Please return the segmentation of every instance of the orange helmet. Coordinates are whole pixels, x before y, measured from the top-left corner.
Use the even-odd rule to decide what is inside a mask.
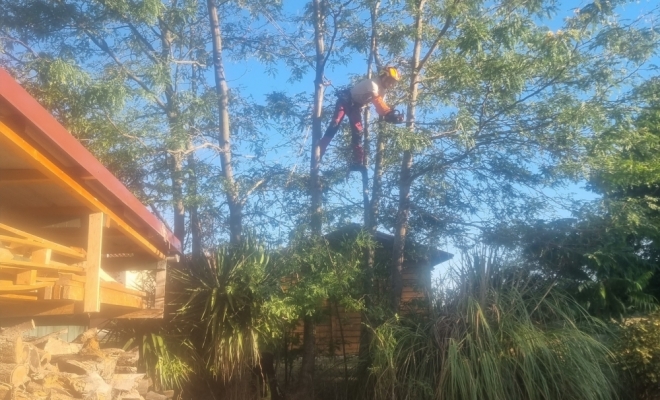
[[[385,66],[380,72],[379,76],[382,77],[387,77],[391,78],[396,81],[399,81],[400,77],[398,72],[396,68],[391,66]]]

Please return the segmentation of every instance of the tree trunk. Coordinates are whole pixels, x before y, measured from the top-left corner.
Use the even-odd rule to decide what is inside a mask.
[[[201,227],[198,210],[199,210],[199,206],[196,201],[196,198],[198,194],[197,186],[198,182],[197,173],[197,161],[194,153],[191,152],[188,156],[188,167],[190,176],[189,179],[189,189],[188,189],[190,198],[194,199],[192,204],[189,205],[189,215],[191,239],[191,253],[193,259],[198,259],[203,255],[202,244],[202,236]]]
[[[242,204],[239,197],[238,187],[234,177],[231,155],[230,130],[229,107],[228,103],[229,93],[225,75],[222,57],[222,37],[216,1],[212,0],[207,0],[207,6],[209,15],[213,46],[213,55],[214,73],[216,94],[218,98],[219,128],[218,140],[220,149],[221,168],[225,184],[226,197],[229,210],[230,244],[237,244],[241,241],[242,233]]]
[[[399,180],[399,198],[398,209],[395,224],[395,233],[390,277],[392,290],[391,295],[391,309],[394,314],[399,311],[403,287],[402,271],[404,262],[405,246],[410,209],[410,193],[412,181],[413,154],[411,150],[406,150],[403,155]],[[410,80],[406,120],[408,129],[414,129],[414,123],[418,90],[418,79],[421,67],[420,63],[423,27],[423,10],[425,6],[425,0],[421,0],[418,7],[415,21],[416,35],[411,63],[412,69]]]
[[[370,322],[368,314],[373,304],[372,297],[374,293],[373,276],[375,250],[372,245],[365,249],[364,260],[364,271],[363,292],[365,304],[365,310],[362,314],[362,322],[360,334],[359,359],[359,377],[365,373],[371,362],[369,355],[369,349],[372,339],[372,332],[369,326]],[[372,184],[371,201],[364,200],[364,221],[365,229],[374,239],[377,229],[377,211],[380,200],[380,190],[382,183],[382,151],[383,143],[382,136],[379,132],[376,137],[373,183]],[[368,78],[373,76],[372,67],[376,61],[376,69],[378,69],[377,54],[377,17],[381,1],[377,1],[370,9],[372,29],[370,51],[368,63]],[[366,157],[371,153],[372,133],[370,122],[370,108],[366,107],[364,116],[365,124],[365,165],[370,160]],[[369,189],[365,187],[363,191]]]
[[[310,165],[311,223],[311,233],[313,237],[321,238],[322,232],[322,191],[319,174],[320,158],[319,142],[322,136],[322,122],[321,118],[324,92],[323,78],[325,67],[325,49],[323,33],[324,18],[322,14],[323,0],[313,0],[314,14],[315,52],[316,56],[314,88],[314,99],[312,121],[312,149]],[[315,357],[315,327],[312,317],[305,316],[303,321],[304,325],[303,332],[303,350],[299,380],[298,395],[302,398],[313,398],[313,392]]]
[[[188,197],[192,200],[189,205],[189,213],[191,240],[191,252],[193,260],[199,259],[203,257],[202,242],[202,235],[199,217],[198,185],[199,181],[196,155],[194,149],[193,135],[189,133],[188,146],[187,150],[188,152],[187,162],[189,178],[188,191]],[[191,73],[191,89],[192,95],[197,101],[198,79],[198,70],[196,66],[192,66]],[[191,113],[189,124],[189,129],[193,132],[197,125],[195,117],[195,113]],[[190,47],[194,48],[194,41],[191,33],[191,43]]]
[[[173,218],[173,233],[183,244],[185,233],[185,209],[183,191],[184,184],[183,173],[183,160],[185,149],[185,135],[182,129],[180,121],[180,113],[177,96],[171,79],[171,75],[168,73],[168,79],[165,85],[165,95],[166,99],[165,110],[168,123],[170,138],[168,142],[168,161],[172,186]],[[159,62],[165,70],[169,70],[170,64],[171,50],[173,38],[173,34],[168,27],[168,22],[159,18],[160,34],[160,38],[162,46]]]

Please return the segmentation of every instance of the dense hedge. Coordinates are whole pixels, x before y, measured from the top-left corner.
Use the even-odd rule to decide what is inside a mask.
[[[618,359],[618,365],[621,371],[622,378],[629,383],[624,387],[626,398],[630,398],[631,395],[640,400],[660,399],[660,314],[656,313],[642,318],[630,318],[619,324],[620,330],[614,350]]]

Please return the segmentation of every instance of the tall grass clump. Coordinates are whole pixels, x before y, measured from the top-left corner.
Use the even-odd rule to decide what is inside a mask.
[[[489,258],[483,253],[466,257],[467,263],[453,275],[453,279],[442,288],[432,316],[415,321],[410,318],[398,318],[389,321],[377,329],[373,346],[374,362],[372,370],[375,383],[374,394],[375,399],[410,399],[467,400],[496,399],[507,400],[566,399],[601,400],[615,397],[610,351],[598,340],[608,332],[599,320],[591,318],[576,302],[561,293],[551,284],[535,276],[513,268],[501,269],[492,253]]]

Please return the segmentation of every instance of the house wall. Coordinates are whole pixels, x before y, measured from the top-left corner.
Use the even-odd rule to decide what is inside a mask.
[[[320,354],[327,355],[355,355],[359,353],[361,322],[361,313],[357,311],[351,311],[325,300],[322,309],[323,317],[316,325],[316,349]],[[413,312],[425,313],[429,311],[426,307],[431,283],[431,272],[429,267],[414,267],[403,270],[403,289],[401,303],[401,314],[407,314]],[[289,344],[290,349],[298,349],[302,346],[303,326],[302,320],[292,332]],[[379,287],[386,287],[385,282],[380,282]]]

